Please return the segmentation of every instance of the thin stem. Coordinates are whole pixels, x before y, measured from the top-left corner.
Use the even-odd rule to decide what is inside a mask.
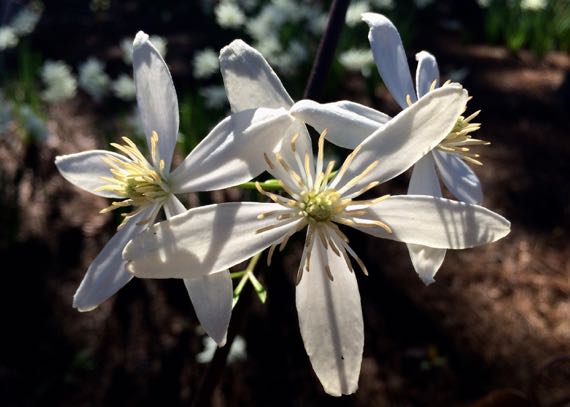
[[[306,88],[304,94],[304,99],[309,99],[316,100],[320,99],[322,89],[326,78],[334,57],[341,31],[345,24],[345,19],[350,0],[333,0],[330,11],[326,30],[321,40]]]

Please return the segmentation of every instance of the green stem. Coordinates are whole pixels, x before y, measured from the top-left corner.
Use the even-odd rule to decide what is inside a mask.
[[[260,186],[265,190],[280,190],[282,189],[280,181],[275,179],[270,179],[263,182],[259,182]],[[238,185],[238,187],[245,189],[257,190],[256,183],[256,181],[249,181],[251,182],[246,182],[242,184]]]

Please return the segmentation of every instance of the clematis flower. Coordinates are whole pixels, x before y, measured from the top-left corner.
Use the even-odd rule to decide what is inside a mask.
[[[408,190],[408,194],[423,194],[442,197],[438,174],[449,191],[459,200],[470,203],[480,203],[483,198],[480,180],[464,161],[480,166],[479,155],[469,151],[472,146],[490,144],[484,141],[472,138],[471,133],[479,129],[481,124],[471,122],[480,113],[478,111],[465,118],[462,111],[453,129],[442,142],[414,166]],[[436,58],[425,50],[415,55],[418,62],[416,72],[416,87],[415,91],[401,38],[396,28],[389,19],[382,15],[374,13],[363,13],[362,18],[370,27],[369,38],[374,58],[379,72],[387,88],[401,107],[405,108],[435,88],[439,86],[439,70]],[[434,281],[433,277],[443,262],[446,251],[412,245],[407,245],[415,269],[424,283],[429,284]]]
[[[294,134],[301,133],[308,137],[306,123],[321,130],[325,127],[335,128],[335,132],[331,132],[329,136],[330,141],[343,147],[350,145],[352,149],[365,138],[383,126],[390,118],[389,116],[360,104],[348,101],[344,101],[322,104],[309,100],[302,100],[295,103],[283,86],[280,80],[261,53],[241,40],[235,40],[220,51],[220,67],[228,99],[233,112],[256,108],[286,109],[294,120],[284,136],[290,137]],[[350,140],[346,140],[346,134],[355,135]],[[324,122],[325,126],[320,125]]]
[[[221,189],[247,181],[264,171],[264,165],[253,162],[249,145],[253,144],[272,149],[293,120],[284,109],[249,109],[230,116],[217,125],[175,170],[171,171],[171,163],[178,133],[179,120],[177,95],[167,66],[144,32],[139,32],[134,41],[133,66],[138,106],[150,153],[150,159],[145,158],[133,141],[123,137],[124,144],[112,144],[119,152],[96,150],[56,157],[56,166],[65,178],[79,188],[115,201],[104,212],[126,207],[130,207],[116,233],[91,264],[74,297],[73,306],[81,311],[89,311],[95,308],[130,281],[132,274],[126,272],[121,254],[128,241],[151,225],[162,208],[168,218],[186,210],[175,194]],[[220,345],[224,343],[232,305],[232,285],[228,270],[218,274],[198,279],[185,279],[184,282],[199,319],[208,334]]]
[[[192,209],[167,221],[156,224],[130,242],[126,247],[123,254],[129,272],[144,278],[189,278],[216,273],[240,262],[269,247],[268,262],[277,246],[281,251],[296,232],[306,229],[306,241],[296,277],[296,303],[303,342],[315,372],[327,393],[336,396],[356,392],[362,356],[364,336],[359,292],[351,257],[367,275],[366,267],[350,245],[341,227],[348,226],[377,237],[438,248],[462,249],[495,241],[509,233],[510,223],[499,215],[479,206],[428,196],[383,196],[375,199],[357,200],[358,196],[405,171],[424,154],[438,144],[452,128],[467,99],[466,92],[458,86],[452,85],[432,92],[405,110],[355,148],[333,177],[334,162],[324,163],[323,152],[326,131],[319,139],[317,156],[314,160],[310,138],[303,133],[287,136],[278,152],[256,149],[262,155],[268,172],[277,179],[288,197],[265,191],[257,183],[259,192],[270,199],[270,203],[249,202],[225,203]]]

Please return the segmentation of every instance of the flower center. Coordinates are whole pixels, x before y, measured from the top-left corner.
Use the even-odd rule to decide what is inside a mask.
[[[461,158],[475,165],[482,165],[482,162],[477,159],[481,156],[471,152],[470,149],[472,146],[483,145],[489,145],[490,143],[483,140],[472,138],[470,134],[480,129],[481,124],[471,122],[480,112],[480,110],[472,114],[467,118],[462,115],[458,118],[453,128],[449,134],[436,148],[442,151],[458,155]]]
[[[336,215],[342,211],[346,205],[342,205],[340,201],[342,196],[334,189],[329,189],[321,192],[313,191],[302,193],[302,202],[299,202],[299,206],[306,214],[309,217],[315,221],[319,222],[323,222],[331,220]]]
[[[482,123],[472,123],[471,121],[478,116],[481,110],[478,110],[466,118],[462,115],[459,116],[452,130],[447,136],[436,148],[445,152],[457,155],[464,160],[476,165],[482,165],[482,162],[478,160],[480,155],[470,151],[471,146],[484,145],[489,145],[490,143],[486,141],[472,138],[470,134],[480,129]],[[413,103],[410,95],[406,95],[407,106],[411,106]],[[437,83],[435,79],[430,86],[430,91],[434,90]],[[450,83],[449,79],[441,86],[444,87]],[[472,98],[470,96],[468,100]]]
[[[148,162],[134,143],[128,137],[123,137],[124,145],[114,143],[110,144],[125,155],[128,160],[120,159],[115,156],[109,155],[103,159],[109,166],[113,177],[101,177],[109,183],[98,188],[99,191],[109,191],[124,199],[112,202],[110,206],[100,212],[105,213],[119,208],[129,206],[133,207],[132,211],[121,215],[125,218],[118,228],[122,228],[128,219],[139,213],[142,209],[150,204],[160,201],[164,201],[170,193],[170,189],[166,179],[163,174],[164,166],[164,161],[158,159],[158,134],[154,131],[151,138],[151,154],[154,162],[160,163],[158,169]]]

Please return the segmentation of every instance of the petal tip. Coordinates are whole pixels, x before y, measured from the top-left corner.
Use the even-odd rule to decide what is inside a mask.
[[[149,38],[149,37],[146,33],[142,31],[138,31],[133,42],[133,47],[136,48],[142,45],[147,42],[148,42]]]
[[[244,41],[240,39],[235,39],[229,44],[223,47],[220,51],[220,58],[226,58],[231,56],[240,54],[249,49],[254,49]]]
[[[370,26],[370,27],[378,25],[387,24],[393,25],[393,24],[388,18],[381,14],[372,12],[366,12],[362,14],[361,15],[361,19]]]

